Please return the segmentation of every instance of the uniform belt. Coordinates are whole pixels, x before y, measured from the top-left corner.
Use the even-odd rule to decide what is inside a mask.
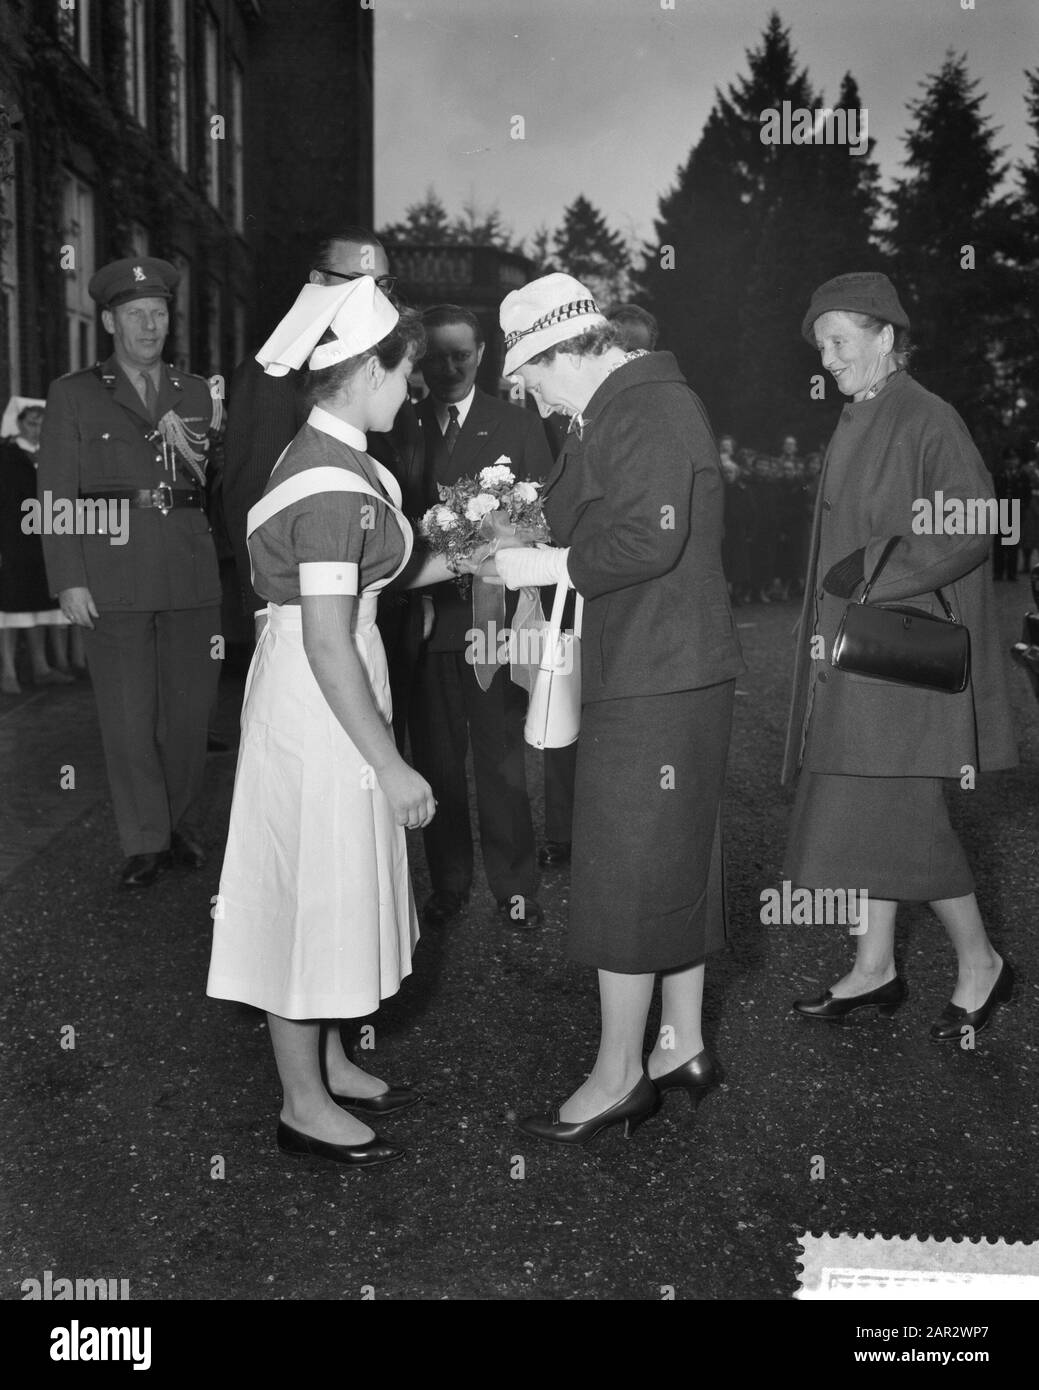
[[[88,500],[128,502],[131,508],[156,508],[165,515],[172,509],[187,507],[201,508],[203,504],[202,494],[194,489],[173,489],[167,484],[161,484],[153,489],[111,489],[101,492],[80,492],[80,498]]]

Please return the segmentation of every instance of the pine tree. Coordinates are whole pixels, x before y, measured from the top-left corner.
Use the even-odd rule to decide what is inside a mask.
[[[380,231],[379,236],[386,241],[401,241],[434,244],[447,244],[455,240],[451,221],[440,197],[431,184],[427,189],[424,199],[406,207],[403,221],[395,224],[389,224]]]
[[[719,91],[701,137],[673,187],[660,201],[656,222],[657,244],[639,276],[644,294],[661,324],[661,340],[673,350],[707,408],[717,432],[733,432],[741,442],[746,438],[747,401],[741,390],[741,325],[749,325],[755,306],[748,297],[759,241],[771,209],[803,172],[807,148],[765,144],[762,140],[762,112],[790,102],[793,108],[811,108],[815,101],[806,70],[798,70],[788,31],[773,11],[758,47],[746,54],[750,74],[738,79],[724,95]],[[819,212],[809,202],[800,207],[788,191],[785,218],[795,237]],[[776,320],[776,334],[783,333],[783,354],[790,352],[798,324],[781,326]],[[778,420],[768,426],[768,435],[789,427]]]
[[[741,429],[752,446],[775,450],[781,437],[793,432],[804,446],[815,446],[830,434],[840,396],[827,377],[825,401],[813,400],[812,377],[820,371],[818,359],[800,339],[800,324],[813,290],[827,279],[846,272],[883,268],[881,252],[870,238],[879,203],[879,171],[868,150],[853,155],[846,144],[816,144],[790,148],[790,156],[776,172],[771,191],[772,201],[761,225],[740,317],[740,338],[736,380],[741,399]],[[859,111],[861,103],[857,84],[849,72],[845,77],[835,110]]]
[[[969,80],[965,55],[948,54],[939,72],[928,76],[923,97],[908,107],[916,123],[905,135],[909,175],[898,183],[891,197],[892,223],[889,234],[895,282],[913,322],[914,372],[922,383],[955,406],[984,446],[1000,434],[1013,394],[1003,358],[1003,324],[1015,314],[1018,282],[1011,265],[1014,240],[1010,201],[996,194],[1006,172],[988,117],[982,115],[983,96],[974,94],[979,83]]]
[[[560,270],[575,277],[590,289],[597,302],[604,308],[626,297],[629,284],[629,257],[623,238],[610,230],[604,217],[582,194],[564,212],[563,223],[554,236],[555,259]]]
[[[1029,159],[1018,166],[1020,194],[1015,203],[1016,256],[1019,285],[1016,313],[1004,324],[1003,341],[1008,386],[1013,399],[1010,429],[1014,444],[1035,439],[1039,431],[1039,74],[1038,70],[1025,72],[1026,84],[1025,101],[1030,125],[1037,141],[1031,148]]]

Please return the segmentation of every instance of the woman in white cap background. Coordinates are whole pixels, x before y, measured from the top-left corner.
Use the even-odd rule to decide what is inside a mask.
[[[992,480],[961,418],[952,407],[917,383],[905,369],[909,319],[889,278],[876,272],[855,272],[831,279],[815,291],[801,329],[847,400],[831,440],[820,479],[798,646],[783,781],[799,778],[782,876],[796,887],[868,892],[867,928],[856,935],[856,958],[851,970],[819,997],[794,1002],[799,1016],[839,1023],[853,1013],[891,1015],[908,996],[894,956],[896,910],[900,901],[929,902],[957,951],[958,973],[952,998],[930,1029],[933,1040],[956,1041],[987,1026],[994,1009],[1012,993],[1013,971],[992,946],[982,922],[971,870],[949,819],[942,783],[972,787],[978,773],[1013,766],[1017,760],[994,597],[988,572],[989,537],[918,528],[919,502],[938,508],[938,497],[965,504],[993,497]],[[870,603],[906,602],[940,616],[939,588],[971,638],[970,680],[962,693],[952,694],[860,676],[832,666],[833,641],[849,600],[858,599],[891,540],[898,540],[869,593]]]
[[[367,1074],[346,1057],[337,1020],[371,1015],[409,973],[418,930],[407,860],[405,829],[426,826],[436,811],[428,783],[400,758],[393,737],[386,661],[375,620],[378,592],[409,565],[412,532],[400,509],[401,491],[390,473],[366,454],[366,432],[390,430],[425,340],[419,319],[401,315],[368,276],[341,286],[308,285],[257,357],[274,376],[308,362],[311,415],[276,465],[261,501],[248,514],[254,589],[269,600],[266,623],[250,667],[242,716],[242,739],[214,929],[208,993],[265,1009],[284,1095],[277,1136],[280,1149],[362,1166],[401,1157],[403,1150],[384,1141],[355,1115],[386,1115],[419,1101],[419,1094]],[[445,560],[426,559],[409,582],[427,584],[451,577]]]
[[[575,786],[568,949],[571,958],[598,969],[602,1024],[598,1056],[587,1080],[552,1113],[523,1119],[520,1128],[541,1139],[582,1144],[609,1126],[623,1124],[626,1134],[658,1108],[667,1090],[686,1090],[695,1105],[719,1079],[718,1067],[704,1045],[700,1023],[705,959],[726,940],[721,853],[720,812],[736,676],[744,670],[721,563],[723,484],[714,435],[700,403],[669,352],[624,351],[617,327],[606,320],[581,282],[554,273],[508,295],[501,306],[506,375],[519,374],[544,416],[556,410],[572,417],[566,444],[543,490],[545,513],[558,548],[510,550],[496,557],[497,572],[509,588],[568,580],[586,600],[582,644],[582,718]],[[645,1029],[657,974],[662,978],[661,1032],[644,1065]]]
[[[46,635],[69,625],[49,591],[40,536],[24,531],[24,503],[37,497],[36,464],[45,405],[43,400],[15,396],[7,404],[0,427],[0,692],[13,695],[21,693],[16,667],[16,645],[19,632],[25,632],[33,682],[37,685],[73,683],[75,678],[68,670],[67,645],[62,632],[59,640],[51,637],[53,668],[48,661]]]

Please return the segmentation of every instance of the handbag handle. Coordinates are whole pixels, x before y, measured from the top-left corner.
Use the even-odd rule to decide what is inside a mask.
[[[888,540],[863,591],[859,604],[866,604],[870,592],[894,549],[903,537],[895,536]],[[941,588],[936,588],[933,592],[938,598],[947,619],[951,622],[957,622],[955,615],[947,601]]]
[[[562,618],[568,592],[571,586],[567,578],[557,583],[549,624],[550,649],[554,649],[555,641],[561,632]],[[584,602],[581,594],[576,592],[575,606],[574,635],[579,638],[581,634]]]

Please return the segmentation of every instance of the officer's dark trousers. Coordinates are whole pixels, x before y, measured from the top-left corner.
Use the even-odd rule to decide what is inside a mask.
[[[484,865],[491,892],[499,902],[517,895],[533,896],[535,887],[534,835],[526,783],[523,731],[527,693],[510,680],[507,666],[498,670],[488,691],[482,691],[463,652],[433,653],[426,651],[417,665],[410,710],[410,734],[415,768],[429,781],[438,804],[435,817],[424,833],[424,844],[433,888],[468,895],[473,882],[473,849],[465,768],[468,745],[472,746],[479,829]]]
[[[548,842],[567,843],[572,840],[572,827],[575,777],[578,747],[578,741],[565,747],[544,750],[545,837]]]
[[[220,633],[219,607],[159,612],[103,612],[92,630],[85,630],[85,651],[96,700],[109,782],[122,849],[126,856],[164,851],[169,846],[171,830],[190,817],[190,809],[201,791],[205,764],[208,722],[221,664],[214,656],[212,638]]]

